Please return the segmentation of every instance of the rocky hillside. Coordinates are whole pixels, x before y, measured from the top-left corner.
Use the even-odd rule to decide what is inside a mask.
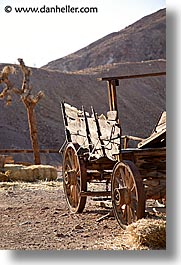
[[[113,63],[128,62],[137,62],[149,60],[160,59],[160,58],[165,59],[166,57],[166,9],[162,9],[158,11],[141,19],[133,24],[120,31],[112,33],[98,40],[86,47],[78,51],[60,59],[58,59],[49,63],[42,68],[44,68],[66,72],[81,70],[87,68],[96,67],[100,65],[105,65]]]
[[[63,73],[56,71],[33,68],[31,80],[34,92],[41,90],[45,92],[45,96],[36,107],[36,111],[38,126],[38,135],[41,149],[51,148],[55,148],[59,149],[62,145],[65,139],[61,112],[60,107],[60,102],[64,100],[80,109],[83,104],[86,110],[90,112],[90,107],[93,105],[98,114],[102,113],[106,114],[109,108],[107,94],[107,86],[106,82],[97,81],[97,77],[125,74],[153,72],[165,71],[165,60],[158,60],[139,63],[123,63],[105,66],[89,70],[83,74],[78,73],[76,74]],[[119,113],[123,129],[123,134],[128,134],[143,137],[147,137],[151,132],[160,114],[165,108],[165,77],[143,78],[127,80],[122,80],[117,90]],[[0,149],[10,148],[21,149],[31,148],[31,144],[29,139],[29,135],[26,111],[23,104],[16,95],[14,95],[12,105],[9,107],[5,106],[5,102],[0,99]],[[42,155],[42,163],[60,164],[61,160],[61,156],[48,156]],[[17,74],[11,78],[17,88],[21,85],[22,76],[18,66],[15,66],[17,70]],[[16,156],[16,160],[29,160],[29,157],[20,155]],[[1,69],[5,65],[0,65]]]

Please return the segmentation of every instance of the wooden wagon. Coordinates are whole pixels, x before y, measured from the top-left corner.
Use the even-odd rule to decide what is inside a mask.
[[[111,199],[114,214],[119,224],[123,228],[145,215],[145,204],[148,199],[162,199],[166,197],[166,112],[163,113],[151,135],[146,139],[130,136],[122,136],[122,132],[118,114],[116,94],[116,88],[119,84],[119,79],[132,78],[137,78],[147,76],[165,75],[165,72],[160,73],[155,73],[140,75],[105,78],[100,79],[108,81],[108,92],[110,109],[105,117],[102,113],[99,117],[92,106],[90,114],[83,108],[80,110],[62,101],[62,111],[65,129],[66,140],[61,149],[63,153],[63,177],[64,191],[70,212],[81,213],[84,209],[86,202],[87,196],[105,197]],[[140,141],[136,148],[128,148],[128,143],[129,139]],[[88,188],[94,183],[102,184],[98,190]]]

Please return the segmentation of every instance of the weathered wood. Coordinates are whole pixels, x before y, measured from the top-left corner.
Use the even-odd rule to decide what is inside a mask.
[[[81,113],[83,112],[74,107],[66,103],[64,103],[65,111],[67,116],[73,119],[77,119],[78,116],[82,116],[83,114]]]
[[[117,114],[118,116],[117,111],[109,111],[108,110],[107,115],[108,120],[115,121],[117,118]]]
[[[146,150],[142,150],[142,152],[138,152],[138,150],[136,150],[132,152],[126,154],[125,152],[123,155],[123,159],[129,160],[133,161],[139,170],[143,178],[150,178],[148,177],[154,178],[152,177],[156,178],[160,177],[163,178],[164,174],[166,177],[166,149],[144,149]]]
[[[95,221],[98,222],[99,222],[106,219],[110,217],[114,217],[114,214],[112,209],[111,211],[103,216],[102,216]],[[102,206],[101,205],[101,207],[102,207]],[[110,209],[110,208],[109,207],[109,209]]]
[[[121,136],[122,139],[126,138],[130,140],[139,141],[143,140],[144,139],[136,136],[125,135]]]
[[[90,156],[99,158],[99,157],[107,155],[110,158],[114,159],[113,154],[119,152],[120,136],[120,129],[115,119],[115,115],[113,121],[106,118],[103,114],[99,116],[96,115],[100,130],[98,134],[97,124],[95,118],[90,116],[87,112],[80,111],[70,105],[66,103],[63,103],[65,108],[66,119],[68,124],[66,128],[70,134],[72,143],[77,143],[83,148],[90,149],[91,147]],[[87,130],[89,131],[89,135],[90,139],[88,139]],[[85,113],[86,117],[81,116]],[[105,149],[105,154],[104,152]]]
[[[132,136],[127,135],[123,135],[122,137],[121,135],[121,139],[125,140],[123,142],[123,148],[126,149],[128,148],[129,140],[138,141],[142,141],[143,139],[143,138]]]
[[[81,197],[87,197],[88,196],[95,197],[110,196],[111,195],[111,191],[85,191],[87,192],[82,192],[80,193]]]
[[[143,140],[139,143],[138,144],[138,148],[142,149],[145,148],[150,148],[161,147],[165,147],[166,145],[166,128],[163,129],[163,130],[157,133],[155,132],[147,138]]]
[[[123,150],[122,154],[124,159],[127,160],[132,160],[135,158],[138,158],[136,159],[143,157],[141,158],[147,157],[151,159],[152,156],[159,157],[157,158],[162,157],[166,157],[166,148],[149,148],[143,149],[133,148],[129,148],[131,149]],[[134,158],[132,156],[134,155]]]
[[[6,154],[7,153],[33,153],[33,150],[31,149],[0,149],[0,153]],[[59,153],[59,149],[40,149],[39,152],[42,153]]]
[[[107,170],[112,170],[114,166],[117,161],[112,160],[107,157],[101,157],[101,158],[93,160],[91,160],[87,161],[87,162],[86,166],[88,173],[90,169],[91,171],[96,170],[100,172],[103,172]]]
[[[118,114],[117,99],[116,90],[116,86],[119,85],[117,81],[117,79],[110,79],[112,80],[107,80],[108,82],[108,91],[109,103],[110,111],[115,111],[117,112],[117,116],[116,119],[118,118]]]
[[[147,148],[162,147],[166,147],[166,111],[162,113],[152,133],[148,138],[144,139],[139,143],[138,144],[138,148]]]
[[[88,182],[92,181],[93,180],[97,180],[101,182],[101,181],[110,180],[112,175],[112,171],[113,165],[111,165],[110,169],[105,170],[104,168],[104,170],[100,168],[99,169],[97,165],[97,169],[87,169],[87,174],[86,178]]]
[[[155,199],[164,198],[166,195],[166,148],[152,148],[148,149],[142,149],[124,150],[122,153],[124,161],[125,160],[132,160],[138,169],[142,178],[145,189],[146,196],[147,200],[149,198]]]
[[[115,76],[99,78],[96,80],[101,81],[107,81],[116,80],[131,79],[137,78],[152,77],[161,76],[166,75],[166,72],[155,72],[157,73],[152,72],[152,73],[135,74],[126,75],[122,76]]]
[[[166,181],[164,180],[150,180],[147,179],[143,180],[143,182],[145,190],[146,199],[153,199],[158,200],[156,199],[166,198]]]
[[[162,113],[159,119],[157,124],[156,125],[154,130],[153,131],[157,132],[161,131],[166,128],[166,111],[162,112]]]

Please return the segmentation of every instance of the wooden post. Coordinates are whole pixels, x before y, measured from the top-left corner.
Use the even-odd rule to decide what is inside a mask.
[[[38,141],[37,127],[36,118],[34,110],[34,106],[32,105],[27,106],[26,104],[25,104],[27,111],[28,120],[30,135],[31,140],[32,144],[32,147],[34,155],[34,162],[37,166],[37,164],[41,164],[40,153]]]
[[[119,154],[117,155],[117,159],[118,161],[122,161],[121,146],[121,142],[122,130],[120,122],[118,116],[118,112],[117,99],[116,90],[116,86],[119,86],[119,80],[117,79],[109,79],[108,81],[107,79],[108,85],[108,96],[110,111],[116,111],[116,117],[117,125],[119,125],[120,131],[120,139],[119,150]]]
[[[110,111],[117,111],[117,118],[115,119],[118,119],[118,111],[117,102],[116,87],[117,86],[119,85],[119,81],[118,80],[114,80],[115,79],[111,80],[108,80],[108,98]]]
[[[106,81],[108,82],[108,97],[109,107],[110,111],[113,111],[112,96],[112,91],[111,80]]]

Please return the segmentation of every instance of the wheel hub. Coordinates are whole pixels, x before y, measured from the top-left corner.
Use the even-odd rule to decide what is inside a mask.
[[[130,204],[131,200],[131,195],[128,189],[124,187],[125,188],[115,188],[114,191],[114,199],[117,206],[121,206],[125,204]]]

